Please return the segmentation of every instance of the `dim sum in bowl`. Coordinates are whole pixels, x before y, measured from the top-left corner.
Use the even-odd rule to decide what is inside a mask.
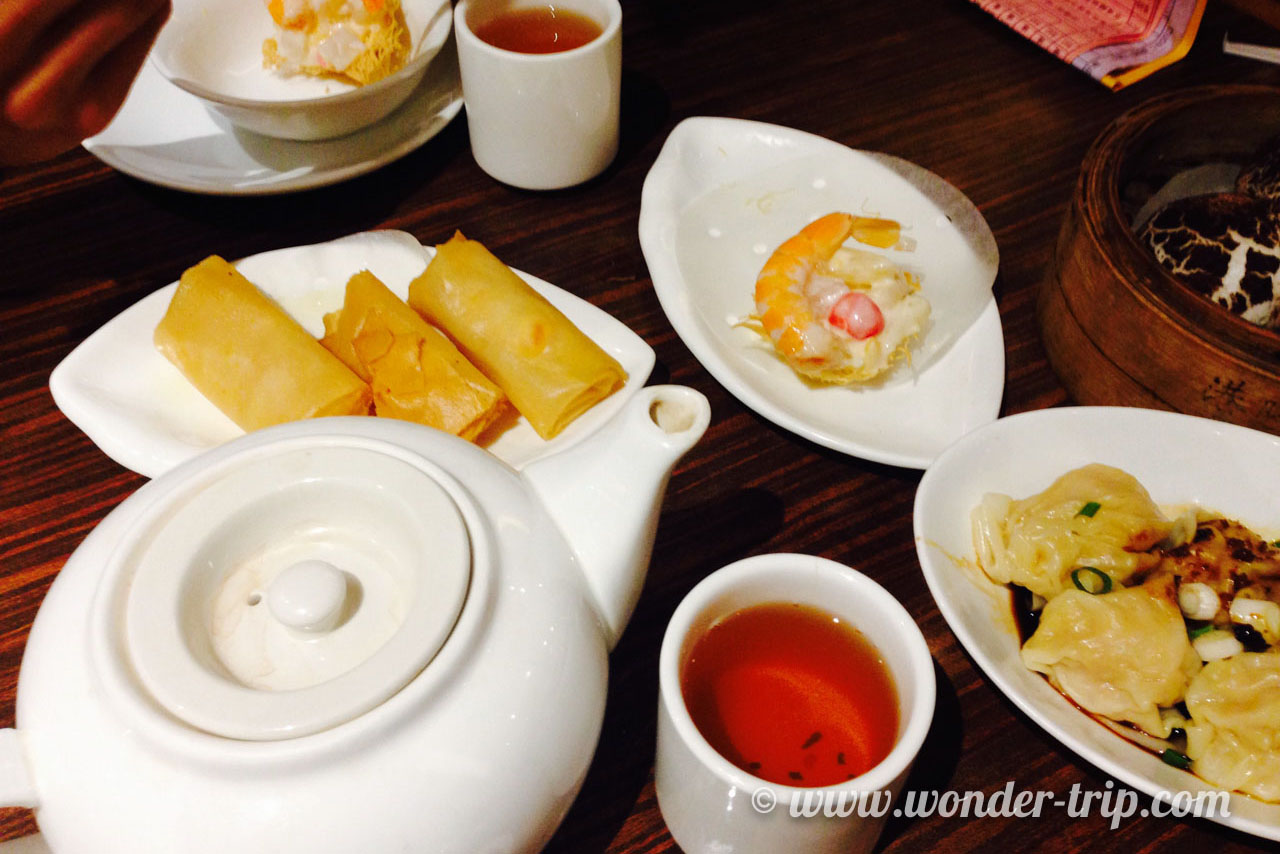
[[[1003,419],[972,433],[949,448],[926,473],[917,492],[914,523],[917,551],[926,581],[954,633],[991,680],[1040,726],[1075,752],[1128,785],[1153,796],[1173,792],[1220,797],[1222,789],[1171,763],[1158,738],[1189,725],[1160,716],[1161,709],[1177,708],[1179,696],[1193,712],[1205,691],[1227,698],[1219,707],[1249,700],[1222,688],[1242,681],[1233,669],[1191,654],[1190,621],[1166,595],[1143,590],[1146,581],[1157,584],[1159,572],[1145,555],[1171,534],[1189,508],[1210,509],[1272,539],[1280,525],[1280,497],[1272,486],[1280,461],[1280,437],[1192,416],[1128,408],[1076,407],[1027,413]],[[1280,840],[1280,805],[1233,792],[1225,815],[1218,809],[1207,817],[1255,835]],[[1016,561],[1025,577],[1003,576],[983,530],[999,529],[996,546],[1018,553],[1015,516],[1049,537],[1025,554],[1066,554],[1061,563]],[[1039,641],[1025,645],[1013,595],[1004,581],[1033,586],[1048,604],[1040,612]],[[1071,528],[1088,529],[1089,510],[1107,526],[1110,509],[1129,517],[1099,541],[1070,534]],[[1064,474],[1087,467],[1122,472],[1133,480],[1086,478],[1059,495]],[[1089,640],[1100,657],[1081,663],[1080,627],[1106,627],[1113,635]],[[1098,676],[1109,665],[1133,684]],[[1201,706],[1201,721],[1216,725],[1223,720]],[[1090,687],[1115,689],[1112,697],[1089,695]],[[1000,509],[990,507],[1001,495],[1011,502]],[[1139,531],[1149,542],[1127,542]],[[1106,707],[1118,695],[1128,704]],[[1222,778],[1202,767],[1203,777]],[[1129,548],[1108,548],[1123,540]]]
[[[286,73],[264,60],[264,42],[284,39],[264,0],[175,0],[173,15],[159,35],[151,59],[168,81],[200,99],[209,109],[243,129],[268,136],[296,140],[326,139],[351,133],[384,118],[404,102],[428,72],[432,61],[448,40],[452,24],[450,4],[444,0],[401,0],[404,25],[410,40],[407,62],[397,71],[363,85],[332,75]]]

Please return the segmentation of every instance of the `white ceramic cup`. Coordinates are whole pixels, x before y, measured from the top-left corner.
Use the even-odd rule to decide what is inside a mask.
[[[908,613],[883,587],[853,569],[823,558],[793,554],[767,554],[736,562],[708,576],[687,595],[670,620],[661,649],[656,771],[656,790],[660,808],[672,836],[687,854],[774,854],[788,852],[855,854],[872,850],[893,807],[885,807],[879,816],[859,816],[857,807],[868,813],[891,800],[896,807],[898,795],[929,729],[935,706],[935,676],[926,641]],[[741,609],[767,603],[796,603],[821,608],[858,629],[881,653],[898,691],[900,719],[897,741],[888,756],[870,771],[843,784],[809,790],[772,783],[743,771],[721,756],[700,734],[683,701],[679,673],[694,643],[716,622]],[[835,808],[854,810],[852,815],[793,816],[791,803],[803,804],[807,793],[810,799],[827,797]]]
[[[621,68],[621,8],[618,0],[556,0],[555,9],[577,12],[599,23],[604,31],[590,43],[571,50],[546,54],[528,54],[498,48],[481,40],[473,29],[503,10],[549,6],[548,0],[461,0],[454,12],[461,77],[473,156],[482,169],[497,180],[523,189],[544,190],[575,186],[599,174],[612,162],[618,148]]]

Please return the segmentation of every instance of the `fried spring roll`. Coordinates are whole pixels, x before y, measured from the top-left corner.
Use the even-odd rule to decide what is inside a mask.
[[[211,256],[183,273],[167,311],[154,332],[154,344],[206,398],[246,431],[312,416],[369,414],[371,398],[369,387],[323,347],[277,304],[219,256]]]
[[[424,320],[371,273],[363,270],[348,281],[343,308],[324,317],[326,334],[320,343],[371,385],[376,415],[419,422],[473,441],[508,410],[507,397],[458,351],[446,336]]]
[[[500,387],[543,439],[552,439],[572,421],[625,383],[627,376],[620,364],[482,245],[457,233],[438,249],[427,269],[410,285],[408,303],[447,334],[473,363]]]

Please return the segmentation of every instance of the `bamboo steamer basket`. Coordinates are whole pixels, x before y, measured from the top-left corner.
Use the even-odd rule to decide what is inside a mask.
[[[1280,332],[1255,326],[1199,296],[1171,276],[1137,238],[1131,224],[1140,207],[1175,174],[1209,162],[1243,163],[1264,141],[1280,132],[1280,89],[1257,86],[1217,86],[1188,89],[1148,101],[1120,117],[1095,140],[1085,157],[1073,198],[1061,228],[1055,254],[1038,296],[1038,320],[1049,361],[1072,396],[1081,404],[1123,405],[1179,411],[1280,433]]]

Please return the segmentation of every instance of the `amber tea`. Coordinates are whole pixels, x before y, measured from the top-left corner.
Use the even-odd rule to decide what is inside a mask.
[[[818,608],[785,603],[753,606],[734,613],[714,624],[693,646],[681,672],[681,691],[688,710],[703,737],[724,757],[748,773],[774,783],[800,787],[818,787],[843,783],[870,770],[890,754],[899,733],[899,703],[894,681],[878,650],[855,627]]]
[[[536,7],[512,9],[503,12],[474,27],[475,34],[486,43],[502,49],[520,53],[543,54],[567,51],[588,44],[602,34],[603,28],[597,22],[582,14],[548,5]]]

